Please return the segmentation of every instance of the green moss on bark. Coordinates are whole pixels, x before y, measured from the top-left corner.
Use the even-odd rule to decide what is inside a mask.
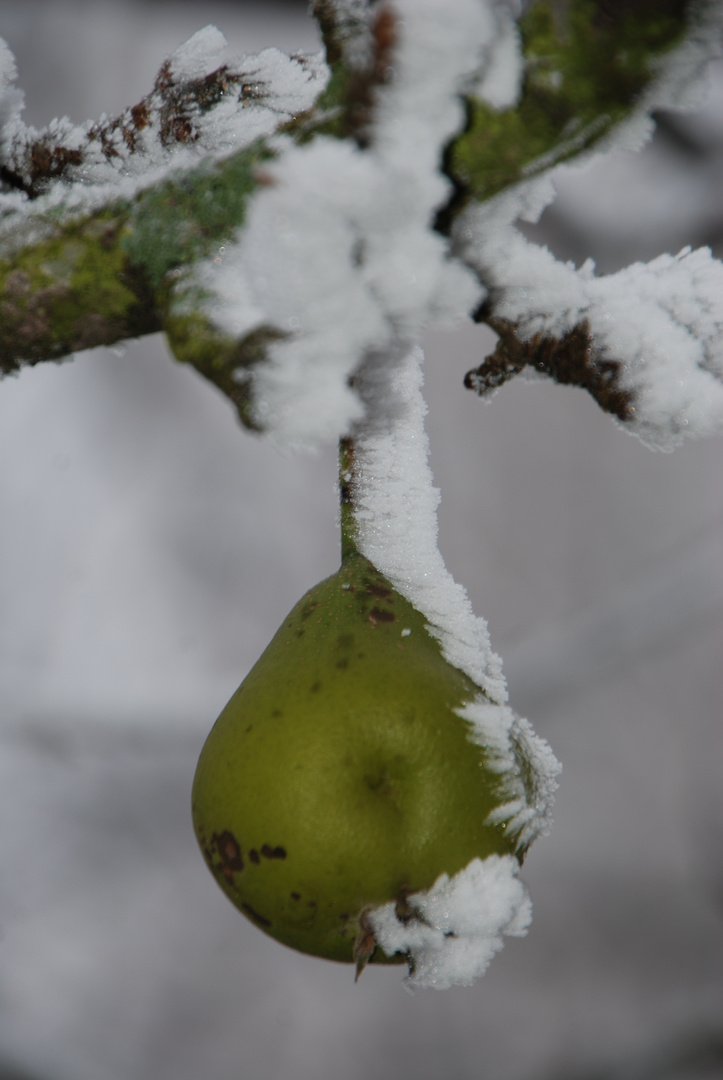
[[[128,233],[123,237],[123,247],[130,260],[143,268],[152,286],[157,288],[169,271],[209,254],[216,245],[230,239],[244,221],[249,197],[259,185],[258,167],[275,156],[262,142],[258,142],[221,162],[194,170],[182,178],[168,181],[141,193],[132,207]]]
[[[157,330],[159,325],[143,274],[131,267],[118,241],[124,225],[122,209],[117,206],[91,218],[63,223],[63,230],[0,261],[0,368],[6,372],[17,370],[22,364],[60,358],[68,353]]]
[[[679,43],[685,30],[688,5],[681,0],[639,0],[625,3],[620,0],[572,0],[562,15],[558,6],[548,2],[534,3],[520,22],[526,68],[521,98],[516,107],[498,112],[474,97],[468,101],[468,129],[452,146],[447,156],[447,168],[463,200],[488,198],[530,174],[575,155],[597,142],[616,124],[630,114],[655,73],[656,61]]]

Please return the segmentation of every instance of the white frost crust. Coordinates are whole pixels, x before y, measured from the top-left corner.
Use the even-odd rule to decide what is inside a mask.
[[[216,70],[222,65],[228,43],[222,32],[215,25],[210,24],[196,32],[188,41],[179,46],[171,56],[169,66],[176,80],[198,79]]]
[[[459,93],[486,63],[500,28],[490,9],[478,0],[396,0],[393,8],[399,19],[393,81],[379,90],[370,146],[362,151],[347,141],[319,137],[303,147],[275,139],[278,157],[263,168],[269,183],[254,194],[233,251],[219,263],[212,258],[198,272],[198,282],[211,294],[206,311],[224,332],[268,324],[290,336],[267,347],[268,361],[253,371],[253,397],[258,421],[283,445],[312,446],[346,433],[362,413],[358,397],[349,389],[349,379],[363,358],[376,354],[403,355],[430,323],[448,324],[466,316],[482,297],[479,282],[461,262],[450,259],[447,242],[430,228],[436,209],[450,197],[451,185],[438,169],[444,146],[465,122]]]
[[[490,288],[490,302],[495,315],[517,324],[519,337],[529,341],[537,335],[560,338],[585,320],[590,324],[596,359],[619,364],[618,385],[633,396],[630,414],[623,426],[653,448],[671,450],[689,437],[700,437],[723,432],[723,263],[713,258],[708,248],[681,251],[677,256],[663,255],[646,264],[636,263],[614,274],[597,277],[591,260],[579,268],[557,261],[548,250],[529,243],[513,227],[501,228],[485,214],[472,211],[466,218],[466,231],[474,236],[466,257],[477,266]]]
[[[17,75],[16,63],[13,54],[5,41],[0,37],[0,164],[4,164],[10,143],[15,133],[22,125],[20,115],[24,102],[24,95],[13,84]]]
[[[519,99],[524,71],[524,61],[518,24],[510,7],[503,3],[495,3],[492,10],[497,23],[498,35],[489,50],[486,64],[476,82],[471,85],[470,90],[474,96],[484,101],[493,108],[500,110],[514,107]]]
[[[537,836],[548,831],[559,766],[547,743],[535,736],[529,724],[506,706],[507,692],[500,659],[492,650],[486,623],[475,615],[466,592],[448,572],[437,544],[437,509],[439,498],[428,463],[429,443],[423,426],[426,407],[422,393],[422,352],[417,346],[392,367],[382,360],[370,360],[359,372],[356,385],[367,408],[366,417],[354,429],[354,475],[352,479],[358,548],[427,619],[429,632],[439,641],[444,658],[470,678],[481,692],[458,712],[470,725],[470,738],[485,749],[489,767],[499,775],[504,802],[490,818],[490,823],[504,823],[522,850]]]
[[[439,641],[446,660],[466,674],[497,706],[507,701],[507,693],[500,659],[492,650],[485,620],[476,616],[463,586],[455,582],[446,567],[438,546],[437,508],[440,498],[428,464],[429,444],[423,424],[427,409],[422,393],[422,349],[415,347],[390,370],[388,363],[370,361],[359,373],[356,383],[367,408],[367,418],[355,427],[355,471],[353,494],[359,549],[428,620],[430,630]]]
[[[225,59],[226,39],[216,27],[206,26],[168,57],[169,74],[176,88],[215,72],[226,62],[228,74],[235,78],[227,93],[204,112],[190,102],[188,118],[193,127],[193,135],[185,144],[163,134],[164,101],[157,89],[148,97],[145,127],[135,125],[130,108],[116,122],[103,115],[98,122],[75,123],[66,117],[53,120],[43,132],[21,123],[17,103],[6,127],[5,138],[0,144],[0,162],[21,174],[24,146],[49,135],[53,144],[82,152],[81,164],[67,169],[67,183],[59,184],[31,205],[36,213],[62,203],[69,212],[101,205],[114,198],[130,198],[141,189],[198,164],[221,159],[248,146],[260,138],[271,136],[279,127],[311,107],[328,82],[329,70],[322,55],[289,57],[274,47],[263,50],[259,55]],[[20,209],[16,194],[0,197],[0,211]],[[4,91],[1,74],[4,54],[0,49],[0,121],[2,125],[5,94],[17,94],[16,90]],[[240,83],[252,90],[252,96],[239,101]]]
[[[413,894],[407,900],[415,915],[403,922],[396,915],[394,902],[371,911],[368,915],[377,941],[388,955],[400,952],[410,955],[411,967],[407,982],[414,987],[446,989],[454,985],[467,986],[483,974],[492,958],[503,947],[503,935],[524,936],[531,920],[532,908],[526,889],[517,876],[519,865],[513,856],[491,855],[484,860],[476,859],[451,879],[445,874],[440,876],[429,891]]]

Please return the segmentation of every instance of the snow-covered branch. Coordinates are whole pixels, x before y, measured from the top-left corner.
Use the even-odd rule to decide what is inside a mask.
[[[521,242],[524,271],[514,257],[518,234],[507,249],[509,277],[499,275],[488,299],[488,319],[501,336],[494,354],[466,376],[466,385],[484,395],[521,371],[551,376],[557,382],[582,386],[630,431],[655,448],[672,449],[688,435],[703,436],[723,431],[723,264],[706,249],[662,256],[647,264],[635,264],[613,275],[596,277],[591,261],[579,269],[555,261],[548,251]]]
[[[63,184],[86,191],[90,204],[109,192],[131,196],[137,187],[146,188],[168,175],[224,158],[273,133],[314,102],[326,82],[327,72],[319,56],[288,56],[273,48],[235,63],[223,62],[227,44],[221,32],[211,25],[195,35],[162,64],[150,94],[117,117],[76,125],[65,116],[39,131],[22,123],[18,110],[4,126],[2,177],[7,186],[35,198]]]
[[[693,399],[719,376],[710,344],[698,338],[702,360],[685,361],[706,376],[690,386],[689,401],[656,398],[657,421],[641,421],[641,373],[657,370],[644,339],[632,374],[593,310],[609,287],[525,244],[513,225],[517,216],[534,216],[555,194],[548,176],[555,163],[610,146],[614,138],[638,145],[650,131],[652,108],[692,101],[707,61],[721,41],[720,6],[711,2],[610,4],[601,0],[575,0],[561,13],[545,0],[531,4],[518,24],[503,1],[317,0],[314,11],[324,37],[326,56],[286,56],[274,49],[235,61],[225,59],[223,37],[213,26],[201,31],[163,63],[150,94],[120,116],[77,125],[64,117],[40,132],[24,125],[9,50],[0,53],[0,369],[6,371],[163,328],[177,359],[192,364],[233,402],[245,423],[287,442],[307,444],[342,436],[364,411],[350,380],[360,365],[380,354],[396,364],[428,326],[463,319],[476,310],[503,334],[496,360],[471,379],[480,390],[528,364],[592,388],[602,404],[627,422],[679,427],[699,409]],[[511,296],[529,295],[543,262],[543,273],[583,299],[558,318],[549,290],[539,296],[540,311],[513,311]],[[712,289],[707,288],[708,318],[681,322],[693,337],[717,327]],[[572,353],[594,358],[581,373]],[[705,272],[697,256],[697,298]],[[711,411],[701,431],[716,429]],[[642,289],[643,271],[629,272]]]
[[[7,49],[0,56],[2,191],[0,202],[0,370],[7,373],[43,360],[57,360],[75,351],[165,329],[180,360],[189,359],[243,410],[243,392],[230,373],[256,359],[266,335],[261,327],[241,340],[224,337],[194,304],[193,315],[180,310],[184,276],[195,260],[221,257],[243,219],[249,194],[266,181],[261,165],[275,154],[267,138],[305,115],[327,83],[328,71],[320,57],[288,57],[274,48],[234,64],[221,62],[226,43],[219,31],[209,26],[183,45],[162,65],[151,94],[119,117],[77,126],[64,117],[40,132],[23,124],[20,114],[22,96],[13,88],[14,63]]]

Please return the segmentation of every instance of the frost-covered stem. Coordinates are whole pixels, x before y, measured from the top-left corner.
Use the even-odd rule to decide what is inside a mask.
[[[354,441],[350,436],[340,439],[339,446],[339,484],[340,504],[341,552],[342,564],[350,558],[358,554],[358,530],[354,510],[353,498],[354,488],[354,464],[355,450]]]

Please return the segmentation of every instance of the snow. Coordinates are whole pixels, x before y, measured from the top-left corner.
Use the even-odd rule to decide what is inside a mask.
[[[392,369],[383,362],[371,362],[359,371],[356,383],[366,406],[366,419],[354,429],[355,473],[353,488],[358,548],[428,620],[447,660],[468,675],[492,702],[505,703],[507,696],[499,658],[492,651],[485,621],[475,616],[465,590],[447,572],[437,541],[437,509],[441,495],[433,485],[428,459],[428,441],[424,428],[425,403],[422,393],[422,351],[418,346]]]
[[[8,144],[21,122],[19,118],[23,103],[23,94],[13,84],[17,74],[15,60],[11,51],[5,42],[0,38],[0,162],[5,162]]]
[[[469,258],[475,260],[490,289],[489,303],[494,314],[517,325],[519,338],[528,341],[538,336],[559,339],[586,319],[592,334],[594,359],[620,365],[617,384],[631,395],[630,411],[623,426],[653,448],[671,450],[689,437],[701,437],[723,432],[723,266],[706,248],[693,252],[686,248],[676,256],[664,255],[646,264],[637,263],[614,274],[597,277],[591,260],[579,268],[557,261],[548,250],[529,243],[515,229],[499,228],[486,213],[468,215],[467,224],[474,237]]]
[[[221,66],[228,43],[222,32],[215,26],[209,25],[196,33],[186,42],[177,48],[171,56],[169,65],[175,79],[179,81],[197,79],[212,73]]]
[[[496,4],[492,10],[496,19],[498,35],[491,45],[483,68],[478,79],[470,88],[474,96],[484,101],[493,108],[500,110],[513,107],[519,98],[524,70],[519,31],[516,21],[510,8],[502,4]]]
[[[503,946],[502,935],[524,936],[531,919],[531,904],[525,888],[517,876],[519,865],[515,857],[491,855],[484,860],[475,859],[462,871],[450,879],[446,874],[441,875],[429,891],[415,894],[408,899],[414,915],[403,923],[396,915],[394,902],[369,912],[369,919],[378,942],[389,956],[399,951],[409,954],[413,960],[407,983],[423,988],[446,989],[454,985],[468,986],[485,971],[491,959]]]
[[[257,55],[223,62],[227,41],[215,26],[207,26],[175,51],[167,60],[168,73],[144,101],[147,111],[140,127],[136,122],[133,109],[128,109],[118,118],[101,117],[98,122],[75,123],[67,117],[55,119],[42,131],[21,124],[14,112],[1,148],[2,163],[23,177],[28,147],[38,141],[83,151],[80,163],[66,169],[64,182],[33,203],[33,210],[39,214],[62,202],[68,211],[103,205],[115,199],[129,199],[143,188],[202,163],[221,159],[273,134],[278,128],[311,107],[328,82],[329,72],[321,54],[287,56],[276,48],[267,48]],[[170,95],[179,95],[183,111],[193,133],[182,143],[164,132],[164,115]],[[193,84],[223,67],[227,86],[219,99],[200,108],[194,97]],[[18,210],[17,198],[0,195],[0,209]],[[0,95],[0,123],[4,98]]]
[[[466,592],[447,571],[437,541],[437,510],[439,498],[428,463],[429,446],[424,427],[426,407],[422,393],[422,352],[417,346],[393,368],[382,362],[371,362],[361,369],[355,382],[366,407],[366,418],[354,427],[355,471],[351,485],[357,531],[357,547],[428,620],[428,628],[439,642],[444,657],[480,687],[481,694],[460,713],[470,722],[474,740],[486,748],[493,767],[504,779],[508,800],[494,820],[507,822],[511,833],[519,837],[520,846],[527,847],[535,836],[547,831],[559,767],[547,745],[506,705],[507,692],[500,659],[492,650],[486,623],[475,615]],[[521,779],[520,762],[529,765],[528,793]]]
[[[40,214],[62,201],[68,210],[127,196],[160,178],[266,139],[273,153],[241,228],[211,255],[182,274],[175,294],[178,305],[202,294],[207,318],[235,338],[265,327],[275,332],[266,363],[236,374],[252,383],[255,418],[281,445],[311,447],[352,432],[356,447],[353,489],[359,549],[425,617],[447,661],[468,675],[480,692],[459,710],[502,782],[503,800],[489,822],[504,823],[521,851],[548,828],[559,766],[549,748],[508,705],[505,681],[484,621],[474,615],[467,595],[446,570],[437,542],[437,501],[427,457],[419,337],[430,324],[454,323],[476,307],[488,289],[492,312],[519,325],[519,337],[561,336],[587,320],[599,359],[619,364],[618,379],[633,401],[625,426],[653,446],[670,449],[687,436],[723,431],[723,268],[706,249],[661,258],[600,278],[589,261],[578,269],[525,240],[513,226],[518,217],[533,220],[555,195],[550,176],[537,176],[460,216],[455,226],[453,259],[447,240],[429,227],[452,192],[439,167],[444,148],[466,122],[460,95],[471,88],[495,108],[505,108],[517,99],[522,69],[517,31],[506,7],[469,0],[395,0],[396,34],[392,80],[377,89],[368,147],[322,135],[301,146],[279,128],[314,104],[330,75],[321,57],[288,57],[273,48],[229,65],[227,72],[251,91],[225,94],[208,112],[190,108],[194,137],[183,145],[163,139],[162,89],[149,96],[149,121],[126,138],[132,115],[80,126],[63,117],[41,133],[21,125],[12,56],[0,46],[0,150],[5,166],[20,169],[27,144],[41,137],[82,151],[82,162],[67,174],[68,182],[34,203]],[[390,903],[369,915],[383,949],[411,954],[411,983],[439,988],[468,983],[483,972],[506,934],[524,934],[532,910],[514,856],[491,856],[409,898],[417,917],[402,923]],[[710,4],[631,119],[597,147],[638,146],[650,135],[652,107],[687,107],[699,98],[705,64],[720,40],[723,22],[720,5]],[[175,86],[211,75],[223,62],[225,39],[215,27],[206,27],[169,57],[168,71]],[[2,198],[5,209],[17,214],[18,194]],[[534,163],[533,171],[554,165],[552,154]],[[352,0],[347,10],[357,18],[363,7]]]
[[[362,151],[351,143],[320,137],[304,147],[276,138],[277,158],[266,168],[269,183],[252,198],[245,224],[236,238],[236,250],[219,265],[212,260],[198,269],[196,281],[210,293],[206,312],[226,332],[262,325],[274,326],[287,336],[268,347],[269,361],[252,374],[257,419],[281,444],[311,447],[346,433],[362,413],[359,398],[349,387],[349,378],[364,357],[402,355],[431,323],[452,322],[466,315],[482,295],[479,284],[464,266],[449,259],[446,240],[428,228],[435,212],[452,190],[438,168],[445,143],[465,122],[459,94],[496,39],[497,24],[489,9],[471,0],[461,0],[452,10],[440,0],[401,0],[397,3],[399,43],[394,55],[394,81],[380,89],[369,148]]]
[[[437,543],[437,509],[439,498],[428,463],[428,440],[423,426],[426,407],[422,393],[422,352],[417,346],[393,367],[379,360],[368,362],[358,373],[355,383],[366,406],[366,418],[354,427],[354,472],[351,482],[358,548],[428,620],[428,629],[437,639],[446,660],[469,676],[481,692],[458,711],[470,724],[472,740],[485,748],[487,763],[500,777],[504,801],[490,817],[490,823],[504,823],[523,851],[539,835],[548,831],[559,766],[548,745],[506,705],[507,692],[499,658],[492,651],[485,621],[475,616],[466,592],[447,571]],[[387,952],[406,951],[413,960],[411,982],[441,988],[456,984],[466,985],[481,974],[502,943],[501,933],[523,933],[530,917],[530,902],[516,876],[518,860],[490,858],[483,863],[476,860],[450,880],[442,876],[428,893],[414,894],[409,901],[423,920],[400,924],[392,903],[372,914],[372,923],[378,931],[378,940]]]

